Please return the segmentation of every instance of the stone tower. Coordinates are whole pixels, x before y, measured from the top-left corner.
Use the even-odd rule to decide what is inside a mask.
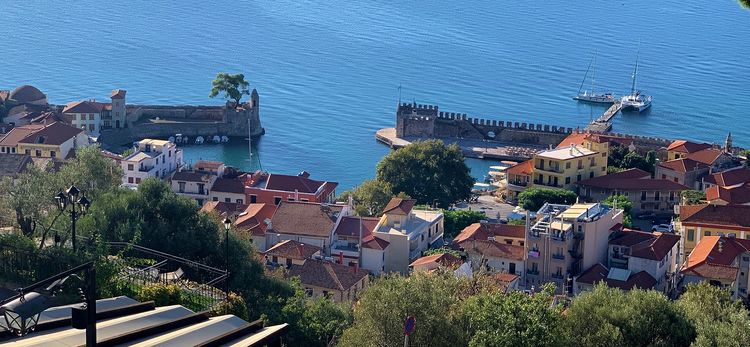
[[[126,94],[126,90],[120,89],[114,89],[111,94],[111,103],[112,107],[111,114],[112,122],[111,126],[114,128],[127,128],[126,119],[126,108],[125,106],[126,102],[125,98]]]
[[[726,138],[725,142],[724,151],[727,153],[731,153],[732,151],[732,137],[731,132],[729,132]]]

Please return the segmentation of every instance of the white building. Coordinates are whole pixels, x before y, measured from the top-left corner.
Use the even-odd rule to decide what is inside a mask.
[[[136,151],[122,160],[121,165],[124,172],[123,181],[123,186],[134,188],[144,179],[149,177],[166,178],[174,172],[178,170],[183,164],[183,152],[177,148],[175,144],[165,140],[144,139],[137,143]]]

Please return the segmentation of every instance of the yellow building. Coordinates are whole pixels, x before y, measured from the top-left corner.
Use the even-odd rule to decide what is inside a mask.
[[[750,206],[738,205],[721,206],[707,204],[703,205],[685,205],[679,207],[679,220],[675,222],[675,229],[683,238],[685,254],[689,254],[696,246],[703,239],[710,236],[722,236],[746,239],[750,239]]]
[[[684,158],[689,154],[697,152],[706,149],[713,147],[709,144],[705,143],[694,143],[689,141],[681,140],[674,140],[667,148],[667,159],[672,160]]]
[[[576,183],[583,180],[606,175],[607,170],[608,143],[588,141],[582,146],[571,144],[565,147],[548,150],[535,154],[533,160],[533,185],[557,188],[572,189]]]
[[[28,125],[12,129],[0,142],[7,153],[20,153],[28,155],[34,158],[47,158],[66,159],[73,149],[84,147],[89,144],[88,136],[81,130],[60,122],[57,122],[45,125]]]

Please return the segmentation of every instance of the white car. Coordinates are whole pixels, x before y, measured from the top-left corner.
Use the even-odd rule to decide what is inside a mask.
[[[672,224],[660,224],[656,225],[653,225],[652,227],[652,231],[669,233],[673,233],[674,231]]]

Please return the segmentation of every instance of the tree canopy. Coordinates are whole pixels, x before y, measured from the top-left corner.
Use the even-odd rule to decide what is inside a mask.
[[[733,301],[728,290],[709,285],[706,281],[689,285],[686,292],[677,300],[676,304],[684,316],[695,328],[697,336],[692,346],[737,346],[750,346],[750,318],[747,311],[740,302]]]
[[[485,212],[472,210],[443,210],[444,220],[444,238],[452,238],[459,234],[463,229],[470,225],[481,221],[486,218]]]
[[[394,195],[390,186],[388,183],[375,179],[370,180],[366,180],[351,190],[343,192],[338,199],[346,201],[350,197],[352,198],[355,206],[355,213],[360,216],[375,216],[380,215],[387,204]]]
[[[574,204],[578,196],[572,191],[563,189],[559,189],[539,187],[532,187],[526,189],[518,195],[518,202],[521,207],[532,212],[538,211],[545,203],[558,204]]]
[[[419,204],[432,205],[435,201],[444,208],[458,201],[468,199],[471,195],[471,189],[474,183],[468,167],[464,162],[464,157],[459,147],[455,144],[445,145],[441,140],[428,140],[415,142],[403,148],[393,151],[381,160],[377,166],[377,179],[389,184],[394,192],[402,192],[417,200]]]
[[[688,205],[696,205],[701,203],[706,200],[706,194],[704,191],[692,190],[683,190],[680,194],[681,198],[685,200]]]
[[[212,88],[209,97],[213,98],[222,93],[226,99],[230,99],[239,104],[243,95],[250,95],[249,86],[249,82],[246,81],[244,75],[240,73],[236,74],[231,74],[222,72],[217,74],[216,78],[212,82]]]
[[[632,213],[631,215],[632,207],[632,203],[626,196],[615,194],[616,195],[611,195],[601,202],[603,205],[608,206],[612,208],[616,207],[616,208],[624,210],[623,222],[623,226],[628,227],[632,227]]]

